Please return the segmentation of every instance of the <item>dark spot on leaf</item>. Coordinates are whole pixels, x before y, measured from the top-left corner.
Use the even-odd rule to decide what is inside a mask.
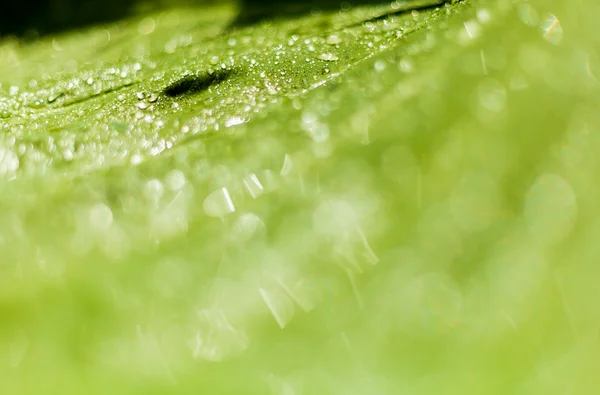
[[[196,75],[189,75],[182,78],[166,87],[163,92],[165,96],[174,98],[179,96],[197,94],[206,90],[212,86],[220,83],[229,78],[232,72],[231,70],[220,70],[215,72]]]

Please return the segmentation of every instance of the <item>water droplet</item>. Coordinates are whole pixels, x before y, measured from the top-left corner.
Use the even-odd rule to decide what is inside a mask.
[[[542,24],[541,27],[544,32],[543,37],[549,42],[555,45],[559,45],[562,41],[563,37],[563,29],[560,22],[558,18],[551,14],[550,14]]]
[[[168,174],[166,178],[165,183],[168,188],[173,191],[177,191],[182,190],[186,183],[186,178],[184,174],[181,170],[173,170]]]
[[[230,236],[233,241],[237,243],[242,243],[247,241],[251,239],[257,232],[265,227],[263,222],[260,217],[253,213],[246,213],[237,218],[232,227]]]
[[[263,194],[263,187],[255,174],[251,174],[244,178],[243,182],[247,189],[250,195],[255,199],[259,197]]]
[[[137,91],[136,96],[138,99],[139,100],[143,100],[145,97],[145,93],[143,92],[138,92]]]
[[[15,176],[20,164],[19,158],[17,156],[12,150],[8,148],[0,147],[0,176],[6,176],[10,178],[16,177]]]
[[[238,117],[234,117],[227,119],[224,124],[225,124],[225,127],[230,127],[242,124],[245,122],[244,118]]]
[[[58,51],[62,51],[63,49],[59,42],[55,39],[53,39],[52,42],[52,46],[54,50]]]
[[[145,185],[143,189],[143,194],[145,198],[157,205],[164,193],[164,189],[163,185],[159,180],[155,179],[150,179]]]
[[[130,163],[135,166],[136,165],[140,164],[143,160],[143,158],[141,155],[137,154],[131,156]]]
[[[321,296],[314,281],[307,279],[301,279],[290,285],[280,279],[278,282],[281,287],[292,300],[302,308],[305,312],[309,312],[314,309],[314,308],[322,297]]]
[[[217,65],[219,62],[220,58],[217,56],[212,56],[209,60],[210,64],[215,65]]]
[[[265,86],[267,90],[267,92],[271,95],[276,95],[278,92],[278,90],[276,86],[269,84],[271,83],[265,82]]]
[[[469,39],[474,39],[478,37],[480,33],[481,27],[480,29],[480,25],[477,21],[473,20],[471,20],[464,23],[464,32],[467,34],[461,37],[463,41],[465,41]]]
[[[410,59],[403,59],[399,62],[398,66],[400,71],[407,73],[412,72],[414,68],[413,63]]]
[[[339,60],[339,57],[336,55],[332,53],[323,53],[316,57],[320,60],[327,61],[335,61]]]
[[[491,21],[491,15],[490,11],[484,8],[482,8],[477,10],[477,18],[479,22],[483,24],[487,23]]]
[[[286,153],[284,158],[284,162],[281,170],[280,173],[283,176],[288,176],[291,172],[293,167],[293,163],[292,159],[289,154]]]
[[[358,217],[356,212],[351,204],[345,201],[337,199],[325,201],[315,211],[313,215],[313,224],[316,231],[322,234],[330,236],[333,235],[341,235],[356,228],[358,225]]]
[[[518,11],[519,17],[523,23],[529,26],[536,26],[539,22],[539,18],[535,8],[528,3],[523,3],[519,5]]]
[[[224,187],[213,192],[206,197],[203,203],[203,209],[206,214],[211,217],[223,217],[235,211],[235,207],[232,200],[228,190]]]
[[[322,143],[328,140],[330,132],[327,124],[319,121],[316,114],[308,111],[305,111],[302,116],[302,127],[314,141],[318,143]]]
[[[89,214],[90,223],[92,227],[99,231],[105,231],[109,229],[113,222],[113,216],[112,212],[109,207],[103,204],[97,204],[90,209]]]
[[[235,329],[229,321],[222,310],[216,309],[206,309],[198,312],[199,323],[198,324],[199,329],[190,343],[190,347],[194,358],[201,358],[213,362],[222,361],[238,355],[248,348],[249,340],[245,332]]]
[[[506,102],[506,91],[503,85],[495,80],[488,80],[479,85],[479,98],[482,105],[487,109],[494,112],[499,112],[503,110],[505,106]]]
[[[373,266],[378,264],[380,260],[368,242],[364,234],[360,228],[356,228],[360,239],[359,250],[360,256],[369,264]]]
[[[326,43],[330,45],[337,45],[343,42],[342,38],[338,35],[332,34],[327,38]]]
[[[144,110],[148,108],[150,106],[148,102],[143,101],[138,103],[137,104],[136,106],[140,109]]]
[[[155,93],[151,93],[148,98],[148,102],[151,103],[153,103],[157,101],[158,99],[158,95]]]
[[[294,316],[295,310],[293,302],[283,293],[279,291],[268,291],[262,288],[258,288],[264,302],[277,322],[281,329],[285,328]]]
[[[153,18],[149,17],[145,18],[139,23],[138,28],[139,33],[144,34],[142,35],[147,35],[153,32],[155,28],[155,22]]]

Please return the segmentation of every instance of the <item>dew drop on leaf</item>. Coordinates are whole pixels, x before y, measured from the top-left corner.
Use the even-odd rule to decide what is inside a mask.
[[[332,53],[323,53],[319,55],[316,57],[320,60],[327,61],[335,61],[339,60],[339,57],[336,55]]]

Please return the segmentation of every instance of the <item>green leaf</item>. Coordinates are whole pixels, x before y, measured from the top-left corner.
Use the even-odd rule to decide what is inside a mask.
[[[198,394],[481,393],[583,393],[599,386],[592,369],[597,363],[595,334],[600,320],[593,303],[598,272],[595,246],[598,155],[598,56],[593,20],[567,7],[543,2],[422,0],[324,9],[319,13],[285,15],[246,24],[234,3],[168,9],[25,43],[10,37],[0,43],[0,362],[0,391],[12,394],[43,393]]]

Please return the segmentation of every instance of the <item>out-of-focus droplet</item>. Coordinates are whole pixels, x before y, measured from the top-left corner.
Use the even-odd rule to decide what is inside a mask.
[[[295,311],[293,302],[283,292],[272,290],[267,290],[263,288],[259,288],[260,294],[264,302],[280,327],[280,328],[284,329],[294,316]]]
[[[173,170],[168,174],[166,178],[165,183],[168,188],[173,191],[179,191],[185,186],[186,182],[186,178],[184,174],[181,170]]]
[[[358,236],[360,240],[357,247],[357,252],[361,258],[363,258],[368,264],[373,266],[378,264],[380,259],[377,255],[373,250],[363,232],[359,227],[357,230]]]
[[[52,42],[52,46],[54,50],[58,51],[62,51],[63,49],[63,48],[60,44],[56,39],[53,39]]]
[[[539,23],[539,18],[537,13],[534,7],[528,3],[524,2],[518,6],[518,15],[522,22],[529,26],[537,26]]]
[[[544,174],[538,178],[528,192],[526,199],[524,211],[524,218],[531,233],[536,239],[544,244],[551,244],[559,242],[567,236],[571,231],[577,218],[577,213],[578,209],[576,195],[569,183],[561,177],[555,174]]]
[[[15,153],[9,148],[0,147],[0,177],[5,176],[3,177],[13,178],[19,167],[20,163],[19,159]]]
[[[164,186],[159,180],[155,179],[150,179],[145,185],[143,189],[143,194],[145,198],[157,205],[163,195],[164,191]]]
[[[358,225],[358,217],[356,212],[352,205],[344,200],[334,199],[323,202],[315,211],[313,217],[313,222],[315,230],[320,233],[330,236],[337,235],[342,235],[349,231],[354,230]]]
[[[190,347],[194,358],[199,358],[213,362],[223,361],[241,354],[249,346],[249,339],[245,332],[234,328],[231,324],[222,310],[216,309],[206,309],[198,312],[199,321],[197,326],[198,328],[190,343]]]
[[[226,120],[224,124],[225,124],[225,127],[230,127],[242,124],[245,122],[244,118],[238,117],[231,117]]]
[[[265,227],[264,223],[259,216],[253,213],[245,213],[236,219],[232,227],[230,235],[231,239],[236,242],[241,243],[245,242],[249,240],[258,232]]]
[[[285,154],[284,161],[280,174],[283,176],[287,176],[291,173],[293,166],[293,162],[291,157],[289,154]]]
[[[464,42],[465,41],[471,40],[477,38],[480,34],[481,28],[480,24],[476,21],[475,20],[471,20],[464,23],[464,30],[462,36],[461,34],[461,38]]]
[[[162,209],[155,213],[150,218],[150,222],[149,227],[154,235],[166,238],[173,237],[178,234],[187,230],[188,224],[188,204],[185,193],[177,192],[171,200]]]
[[[543,30],[543,37],[549,42],[555,45],[559,45],[562,41],[563,37],[563,29],[561,24],[558,18],[550,13],[546,19],[541,25],[541,27]]]
[[[385,61],[381,60],[375,61],[374,68],[377,72],[381,72],[385,70],[386,66],[386,65]]]
[[[414,70],[413,62],[409,59],[405,58],[401,60],[398,65],[399,70],[405,73],[409,73]]]
[[[339,35],[333,34],[327,38],[326,43],[329,45],[337,45],[343,42],[342,38]]]
[[[150,34],[154,31],[155,27],[155,22],[153,18],[149,17],[148,17],[141,20],[138,26],[138,30],[140,34],[146,35]]]
[[[302,118],[302,127],[313,140],[318,143],[322,143],[328,140],[330,131],[328,125],[324,123],[319,120],[317,114],[308,111],[303,113]]]
[[[280,178],[274,171],[270,170],[263,170],[257,176],[263,188],[264,193],[270,193],[278,189],[280,185]]]
[[[492,16],[489,10],[488,10],[484,8],[481,8],[477,10],[477,18],[480,23],[484,24],[490,22]]]
[[[130,238],[120,227],[114,224],[110,227],[110,231],[106,233],[105,237],[104,237],[102,249],[103,249],[107,257],[114,261],[119,261],[125,258],[129,252],[131,248],[131,242]]]
[[[320,292],[317,288],[315,282],[304,278],[302,278],[294,283],[287,283],[283,281],[279,281],[279,285],[281,286],[291,299],[293,299],[304,311],[309,312],[315,307],[318,301],[322,299]]]
[[[203,203],[203,209],[206,214],[211,217],[223,217],[235,211],[235,207],[232,200],[228,190],[224,187],[213,192],[206,197]]]
[[[251,174],[244,178],[243,182],[250,195],[255,199],[259,197],[263,194],[263,186],[258,178],[255,174]]]
[[[595,81],[600,83],[600,58],[594,53],[588,53],[586,56],[585,66],[588,73]]]
[[[316,57],[320,60],[327,61],[335,61],[339,60],[339,57],[336,55],[332,53],[323,53],[319,55]]]
[[[479,99],[482,106],[491,111],[495,112],[499,112],[503,110],[506,104],[506,90],[502,84],[495,80],[486,80],[479,85]]]
[[[112,224],[113,220],[113,216],[112,212],[109,207],[101,203],[92,207],[89,212],[89,217],[91,226],[97,230],[101,231],[105,231],[109,229]]]

